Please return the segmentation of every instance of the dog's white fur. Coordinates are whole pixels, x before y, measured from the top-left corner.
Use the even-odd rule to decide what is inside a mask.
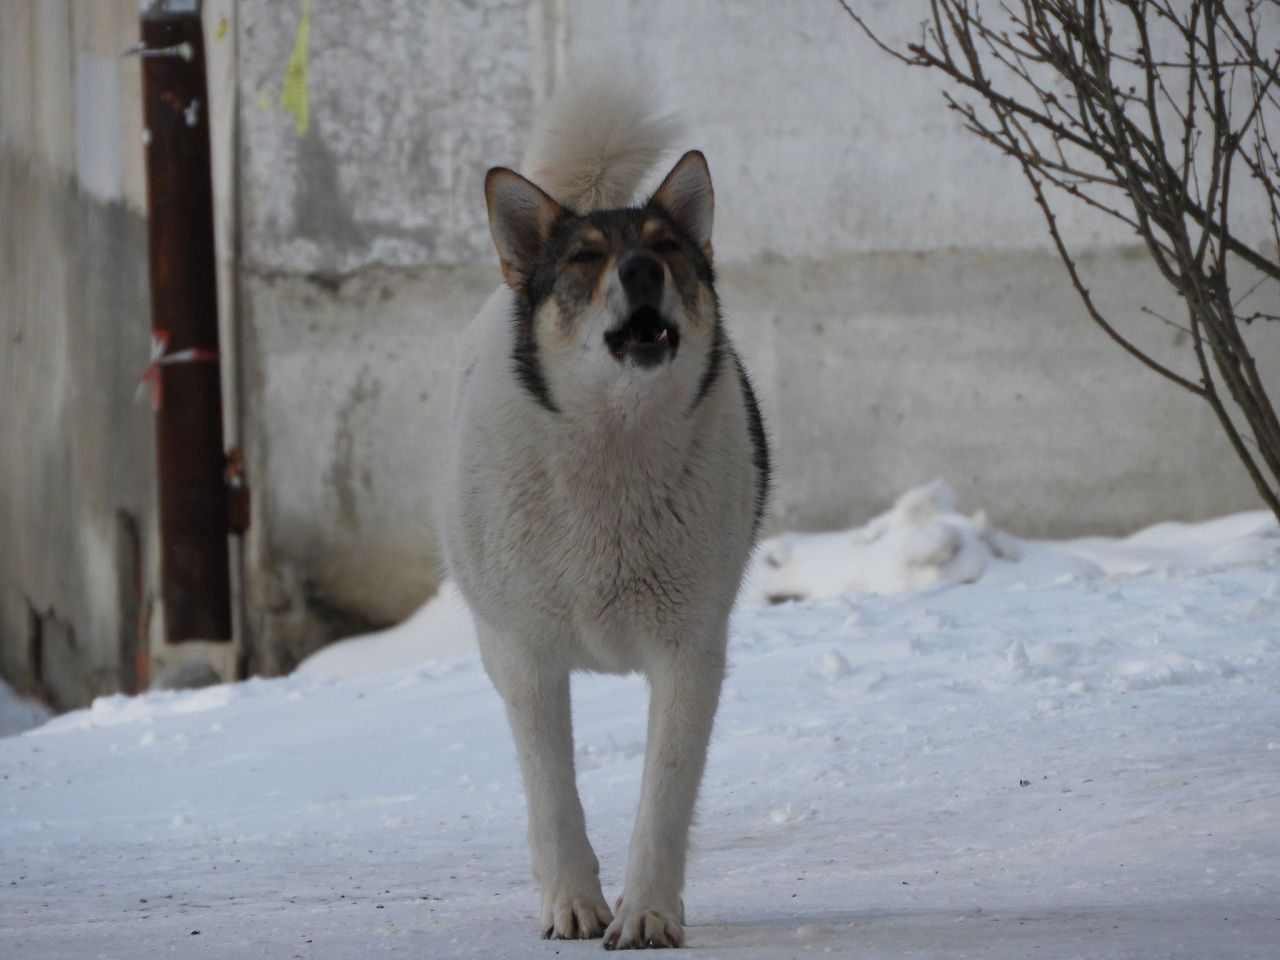
[[[682,337],[676,359],[652,369],[616,361],[602,343],[616,305],[616,276],[596,316],[584,318],[571,339],[539,335],[540,356],[556,412],[534,402],[513,371],[513,294],[504,284],[475,317],[450,433],[442,518],[448,566],[475,616],[483,661],[506,706],[526,789],[533,870],[542,888],[542,927],[548,937],[596,936],[605,929],[606,946],[681,945],[684,939],[682,892],[689,830],[725,669],[727,623],[754,535],[754,516],[764,482],[755,469],[743,380],[728,342],[719,374],[702,400],[694,402],[712,343],[711,330],[688,315],[669,287],[663,307],[681,320]],[[652,690],[641,795],[617,917],[604,899],[575,781],[569,676],[577,670],[645,673]],[[630,202],[641,178],[670,145],[675,129],[629,87],[598,81],[571,89],[552,103],[531,152],[533,174],[552,196],[580,211]],[[710,238],[710,179],[703,199],[693,196],[700,184],[689,183],[683,197],[699,207],[689,223]]]
[[[580,212],[624,206],[632,201],[642,181],[672,147],[681,130],[678,118],[658,111],[648,98],[637,92],[637,85],[621,83],[614,72],[595,65],[578,69],[571,83],[563,83],[540,116],[522,165],[531,178],[558,201]]]

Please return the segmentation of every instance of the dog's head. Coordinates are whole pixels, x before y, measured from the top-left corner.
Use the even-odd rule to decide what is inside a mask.
[[[712,268],[713,191],[703,154],[693,150],[680,159],[647,203],[638,207],[578,213],[563,206],[523,176],[502,167],[490,170],[485,181],[490,227],[506,281],[517,296],[515,369],[531,395],[551,410],[643,396],[672,403],[697,403],[719,361],[720,331]]]

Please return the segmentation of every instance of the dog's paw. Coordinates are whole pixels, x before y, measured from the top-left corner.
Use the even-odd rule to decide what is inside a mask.
[[[683,947],[685,942],[683,926],[683,905],[678,910],[632,909],[619,897],[617,914],[605,930],[603,944],[605,950]]]
[[[549,897],[545,900],[542,913],[542,935],[544,939],[560,939],[567,940],[599,938],[613,917],[602,895],[596,894],[588,896],[561,895]]]
[[[686,923],[685,907],[683,898],[679,898],[679,909],[678,918],[681,925]],[[624,896],[620,894],[615,900],[614,913],[621,913],[624,902]]]

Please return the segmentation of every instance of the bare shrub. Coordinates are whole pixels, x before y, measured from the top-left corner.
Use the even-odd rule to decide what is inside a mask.
[[[1260,286],[1280,282],[1280,159],[1269,131],[1280,124],[1280,51],[1263,30],[1277,24],[1280,0],[990,0],[931,0],[919,41],[898,48],[882,39],[846,0],[837,1],[879,48],[907,65],[936,70],[951,82],[942,95],[970,131],[1018,162],[1086,312],[1115,342],[1149,368],[1208,403],[1265,503],[1280,518],[1280,424],[1241,329],[1279,319],[1246,306]],[[1153,319],[1185,330],[1197,373],[1187,377],[1161,363],[1119,331],[1095,302],[1059,229],[1054,203],[1083,203],[1126,224],[1140,237],[1156,267],[1186,308],[1186,323],[1145,310]],[[1232,231],[1232,212],[1259,203],[1269,216],[1270,236],[1262,247]],[[1232,291],[1234,257],[1253,268],[1247,290]]]

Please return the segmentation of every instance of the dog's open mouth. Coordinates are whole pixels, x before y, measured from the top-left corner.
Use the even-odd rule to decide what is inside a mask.
[[[668,359],[674,359],[679,343],[679,328],[669,323],[655,307],[645,305],[635,309],[623,324],[605,333],[605,340],[611,354],[621,363],[628,358],[638,365],[644,367],[654,366]]]

